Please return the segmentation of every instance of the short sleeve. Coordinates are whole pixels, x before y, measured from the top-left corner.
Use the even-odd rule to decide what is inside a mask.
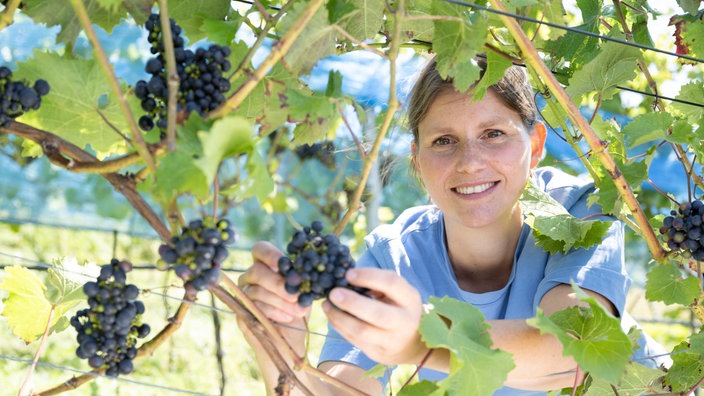
[[[573,282],[578,286],[598,293],[610,301],[614,306],[619,316],[623,315],[625,307],[625,301],[631,281],[627,274],[625,266],[624,237],[624,226],[622,222],[607,216],[598,216],[593,219],[613,222],[601,242],[587,249],[583,248],[573,249],[564,254],[554,254],[549,256],[546,264],[544,277],[538,286],[535,296],[534,306],[538,305],[544,294],[559,284],[569,284]],[[586,206],[587,194],[584,194],[569,211],[578,218],[591,217],[599,213],[600,208]]]

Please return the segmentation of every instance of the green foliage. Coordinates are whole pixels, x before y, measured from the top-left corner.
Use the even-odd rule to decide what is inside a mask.
[[[697,277],[686,275],[673,263],[665,263],[656,265],[648,271],[646,287],[646,297],[651,301],[661,301],[667,304],[677,304],[688,305],[692,304],[699,294],[699,281]]]
[[[593,298],[577,287],[573,286],[580,300],[588,303],[589,308],[576,306],[559,311],[549,316],[545,316],[539,307],[536,317],[528,320],[529,324],[541,330],[541,332],[555,335],[563,345],[563,355],[572,356],[582,369],[586,371],[595,378],[602,379],[612,384],[618,384],[626,371],[626,367],[629,362],[629,356],[633,350],[632,342],[621,328],[620,320],[612,315]]]
[[[8,297],[4,299],[4,307],[2,314],[7,320],[9,326],[13,331],[14,335],[29,343],[39,339],[48,327],[50,333],[64,330],[68,325],[68,321],[64,315],[84,298],[82,284],[78,284],[65,278],[63,274],[55,269],[49,269],[49,281],[42,280],[29,269],[19,266],[12,266],[4,269],[5,274],[0,283],[0,289],[9,292]]]
[[[506,352],[491,348],[492,342],[488,332],[489,327],[480,311],[476,308],[466,303],[446,297],[440,298],[431,297],[429,301],[430,309],[421,319],[420,330],[424,342],[431,348],[442,348],[450,351],[450,373],[448,377],[434,385],[423,382],[408,388],[409,394],[448,395],[490,395],[502,386],[510,370],[515,367],[512,356]]]
[[[525,222],[533,229],[537,244],[550,253],[566,252],[571,249],[588,248],[600,242],[610,226],[612,222],[597,220],[581,220],[568,213],[566,209],[547,194],[530,183],[524,191],[520,201],[521,207],[525,217]]]

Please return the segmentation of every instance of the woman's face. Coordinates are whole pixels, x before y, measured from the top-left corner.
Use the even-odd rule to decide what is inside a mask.
[[[450,90],[446,90],[439,94],[431,105],[427,114],[418,127],[418,141],[413,143],[414,163],[419,174],[434,203],[444,212],[447,225],[458,222],[465,227],[478,228],[496,224],[505,226],[519,214],[517,202],[526,184],[531,168],[536,166],[541,156],[545,138],[545,127],[538,122],[533,133],[526,129],[518,113],[506,106],[492,90],[488,90],[485,96],[479,101],[473,101],[467,95]]]

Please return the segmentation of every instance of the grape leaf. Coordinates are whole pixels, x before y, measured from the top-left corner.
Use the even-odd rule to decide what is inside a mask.
[[[680,119],[673,123],[672,129],[672,133],[666,137],[667,141],[674,143],[685,144],[693,144],[696,139],[696,135],[693,130],[693,126],[686,120]]]
[[[350,0],[344,2],[353,6],[346,14],[333,17],[331,14],[330,23],[337,23],[348,33],[353,37],[363,42],[366,38],[374,38],[379,32],[383,23],[383,14],[386,3],[382,0]],[[335,3],[344,3],[341,0]]]
[[[206,0],[192,1],[170,0],[167,3],[168,7],[169,17],[175,21],[183,30],[183,35],[187,37],[190,43],[194,43],[199,40],[204,39],[208,39],[207,34],[208,30],[201,28],[206,20],[213,21],[215,20],[224,21],[230,9],[229,2],[224,2],[221,0]]]
[[[209,41],[221,45],[229,45],[235,38],[236,34],[240,27],[244,19],[239,14],[235,14],[231,19],[226,21],[207,19],[204,20],[200,30],[204,32]]]
[[[307,94],[300,90],[289,87],[281,104],[287,106],[290,118],[289,121],[297,123],[294,133],[296,143],[300,144],[309,143],[313,143],[326,137],[333,125],[335,125],[339,117],[336,105],[332,98],[326,96],[320,93]]]
[[[195,164],[202,170],[206,178],[206,183],[209,184],[215,179],[216,174],[221,162],[226,158],[251,152],[254,146],[252,127],[251,123],[242,117],[234,116],[228,116],[214,122],[209,131],[202,130],[198,132],[198,136],[201,142],[203,149],[203,155],[199,158],[195,160]]]
[[[429,395],[433,395],[439,389],[438,385],[428,380],[424,380],[419,382],[407,385],[400,390],[397,394],[397,396],[408,396]]]
[[[190,193],[200,199],[205,199],[209,193],[209,185],[206,181],[206,177],[202,170],[194,162],[193,154],[184,150],[175,150],[168,153],[160,158],[152,188],[152,192],[156,198],[163,202],[167,202],[182,193]]]
[[[290,69],[301,74],[308,74],[316,63],[321,59],[325,57],[336,53],[335,48],[337,34],[333,26],[328,22],[327,11],[325,7],[320,7],[294,42],[285,56],[284,60]],[[283,18],[279,24],[280,31],[284,34],[292,28],[295,22],[305,10],[308,3],[302,2],[293,5],[289,13]]]
[[[446,348],[451,352],[450,369],[447,377],[437,383],[437,388],[429,395],[492,395],[494,391],[502,387],[509,373],[515,366],[512,355],[504,351],[491,348],[492,341],[488,332],[489,326],[481,312],[470,304],[447,297],[440,298],[430,297],[430,309],[422,316],[419,330],[424,341],[430,348]],[[422,385],[426,390],[428,385]]]
[[[251,197],[256,196],[260,202],[265,202],[268,196],[274,189],[274,183],[268,170],[266,162],[262,156],[254,149],[249,154],[245,165],[245,169],[247,173],[247,177],[243,178],[241,182],[222,192],[225,195],[241,201]]]
[[[406,2],[407,7],[406,10],[407,14],[415,19],[406,20],[403,26],[405,36],[410,40],[415,39],[415,40],[431,42],[434,34],[434,24],[431,18],[419,18],[422,17],[428,17],[431,15],[432,1],[426,0],[410,0]],[[385,22],[389,23],[389,19]]]
[[[693,81],[682,86],[679,93],[676,97],[678,99],[695,103],[704,103],[704,83],[701,81]],[[674,102],[670,106],[675,109],[689,120],[690,123],[695,124],[699,122],[704,116],[704,108],[684,103]]]
[[[613,384],[617,384],[623,376],[633,350],[633,346],[629,337],[621,329],[620,320],[612,315],[603,308],[595,298],[589,296],[575,285],[572,286],[580,301],[589,303],[589,308],[576,306],[570,307],[554,313],[547,317],[539,307],[536,317],[527,320],[528,324],[537,328],[543,333],[549,333],[557,337],[563,346],[563,355],[573,357],[580,367],[597,379],[601,379]]]
[[[460,20],[441,19],[436,20],[434,26],[433,49],[436,53],[437,69],[442,78],[452,77],[456,88],[463,93],[480,78],[480,67],[474,63],[473,59],[478,53],[483,52],[483,47],[488,30],[488,23],[485,14],[473,11],[467,11],[466,7],[457,5],[447,2],[433,2],[432,14],[453,17]]]
[[[582,220],[573,216],[561,205],[548,194],[529,184],[524,191],[520,201],[521,209],[526,217],[526,222],[533,230],[537,245],[541,246],[550,253],[565,252],[572,248],[589,247],[602,241],[603,237],[610,226],[610,222],[598,220]]]
[[[701,4],[701,0],[677,0],[677,4],[686,12],[692,15],[697,15],[699,7]]]
[[[0,282],[0,289],[7,291],[9,294],[5,300],[2,315],[6,317],[9,326],[15,335],[29,344],[42,336],[48,324],[51,332],[62,331],[66,326],[68,321],[62,316],[84,298],[81,287],[64,278],[60,272],[50,269],[51,280],[48,286],[31,271],[25,267],[17,266],[5,267],[5,275]],[[49,318],[53,309],[53,316],[50,323]]]
[[[546,48],[550,53],[563,59],[570,60],[570,67],[574,68],[589,60],[597,49],[599,43],[598,39],[576,32],[568,31],[557,40],[546,42]],[[599,34],[599,30],[601,13],[603,2],[602,0],[578,0],[577,5],[581,11],[583,23],[575,27],[578,30]]]
[[[512,66],[512,62],[501,55],[493,51],[489,51],[487,54],[487,67],[485,72],[481,79],[473,90],[473,100],[481,100],[489,87],[501,80],[504,76],[507,69]]]
[[[704,355],[704,331],[698,331],[700,332],[690,335],[690,350],[694,353],[696,353],[700,355]]]
[[[659,370],[650,368],[640,364],[631,362],[626,367],[626,373],[621,379],[616,387],[620,396],[635,396],[647,394],[663,394],[667,392],[662,385],[662,378],[665,373]],[[590,396],[614,396],[614,389],[612,384],[603,379],[596,378],[590,381],[586,394]]]
[[[692,304],[699,294],[699,280],[694,276],[684,276],[680,269],[675,265],[668,263],[657,265],[649,270],[645,286],[646,298],[650,301],[661,301],[667,304],[677,304],[688,305]]]
[[[626,140],[631,148],[639,145],[657,140],[665,139],[668,133],[668,129],[672,124],[674,120],[672,116],[665,112],[655,112],[642,114],[636,117],[623,127],[622,132],[626,137]]]
[[[702,377],[702,372],[704,372],[704,358],[701,354],[690,351],[688,343],[684,341],[673,348],[671,356],[673,363],[665,376],[664,381],[665,385],[671,386],[671,392],[680,392],[689,391]]]
[[[48,95],[44,96],[39,110],[26,113],[21,117],[22,121],[35,127],[49,131],[66,140],[82,148],[89,147],[97,152],[99,158],[125,151],[125,141],[114,129],[127,133],[129,128],[115,96],[110,87],[99,65],[94,59],[88,60],[68,56],[62,57],[56,54],[36,51],[32,59],[21,65],[17,75],[32,81],[45,77],[52,88]],[[140,115],[140,102],[132,95],[127,95],[134,116]],[[98,99],[105,95],[108,99],[108,103],[98,111]],[[101,118],[109,120],[109,124]]]
[[[78,36],[82,29],[73,8],[67,2],[55,1],[33,0],[23,0],[23,7],[22,12],[31,17],[35,23],[44,24],[49,27],[57,25],[61,25],[61,29],[56,37],[58,42],[66,43],[69,47],[73,47]],[[97,25],[109,32],[127,16],[126,13],[118,8],[110,10],[101,5],[110,5],[104,0],[84,0],[83,3],[87,13],[92,23]],[[152,2],[144,0],[138,3],[130,2],[132,9],[137,10]]]
[[[632,47],[625,47],[619,43],[607,42],[601,46],[599,54],[582,68],[575,71],[569,81],[569,86],[565,89],[569,95],[574,98],[595,91],[604,100],[609,99],[618,91],[616,86],[636,78],[637,61],[641,55],[639,49]]]

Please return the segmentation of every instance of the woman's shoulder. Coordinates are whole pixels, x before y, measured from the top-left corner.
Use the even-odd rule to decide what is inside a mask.
[[[534,169],[534,181],[537,187],[543,191],[547,192],[551,197],[568,209],[581,200],[587,195],[594,192],[594,184],[592,180],[588,178],[573,175],[554,167],[546,166]]]
[[[423,205],[405,209],[394,221],[393,223],[380,225],[371,232],[367,237],[368,241],[375,241],[397,239],[404,239],[406,235],[413,233],[431,230],[442,224],[442,215],[440,210],[434,205]]]

